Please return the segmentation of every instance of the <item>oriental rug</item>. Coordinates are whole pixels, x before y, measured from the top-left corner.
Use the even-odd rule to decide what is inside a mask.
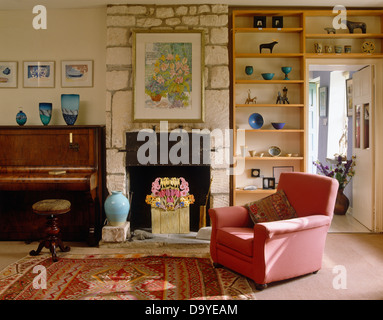
[[[35,257],[28,256],[9,266],[0,272],[0,300],[205,300],[228,299],[254,299],[254,288],[249,280],[224,268],[215,269],[212,265],[210,258],[188,257],[177,257],[164,255],[158,256],[151,256],[128,254],[88,255],[70,254],[60,255],[59,261],[53,263],[50,254],[45,254]]]

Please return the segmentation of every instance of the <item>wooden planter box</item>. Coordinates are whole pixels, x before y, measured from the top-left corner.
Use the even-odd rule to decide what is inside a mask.
[[[166,211],[161,209],[155,208],[151,208],[152,222],[152,234],[164,234],[177,233],[175,234],[184,233],[190,233],[189,212],[189,207],[187,207],[171,211]]]

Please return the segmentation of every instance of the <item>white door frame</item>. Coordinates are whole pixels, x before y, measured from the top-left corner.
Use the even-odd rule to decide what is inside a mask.
[[[382,59],[306,59],[305,64],[305,77],[306,81],[305,86],[306,98],[305,105],[308,106],[309,74],[309,66],[312,65],[334,66],[347,65],[375,65],[375,88],[383,88],[383,64]],[[383,90],[376,89],[375,92],[375,116],[373,117],[375,125],[375,133],[371,141],[375,141],[375,163],[380,163],[383,158],[383,125],[381,125],[383,122]],[[375,165],[375,182],[373,187],[375,195],[375,202],[374,204],[375,212],[372,231],[377,232],[383,232],[383,166]],[[306,128],[308,128],[308,108],[306,108],[305,114]],[[308,146],[307,144],[304,149],[308,150]],[[306,138],[306,142],[308,145],[308,136]],[[357,169],[357,164],[355,168]]]

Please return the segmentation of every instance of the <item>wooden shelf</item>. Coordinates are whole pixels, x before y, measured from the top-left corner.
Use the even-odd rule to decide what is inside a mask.
[[[383,34],[369,33],[364,33],[366,34],[360,33],[352,33],[354,34],[348,33],[343,33],[339,34],[307,34],[305,35],[306,39],[381,39],[383,38]]]
[[[304,56],[304,54],[302,53],[236,53],[235,56],[235,58],[300,58]]]
[[[303,31],[303,28],[257,28],[251,27],[249,28],[235,28],[233,29],[234,33],[280,33],[298,33]]]
[[[302,160],[305,158],[302,156],[294,157],[282,156],[278,156],[274,157],[270,156],[266,156],[260,157],[261,156],[249,157],[244,157],[239,156],[235,157],[236,160],[241,159],[243,159],[252,161],[279,161],[292,160],[296,161],[297,160]]]
[[[364,59],[373,58],[381,58],[383,57],[383,53],[338,53],[340,54],[334,53],[308,53],[304,55],[307,58],[311,58],[330,59],[334,59],[339,58],[343,59],[352,58],[360,58]]]
[[[273,108],[274,107],[281,107],[300,108],[304,108],[304,104],[236,104],[235,107],[240,108],[259,107]]]
[[[254,80],[240,79],[236,79],[235,82],[237,84],[303,84],[304,82],[304,80]]]
[[[264,129],[237,129],[237,131],[253,132],[262,133],[302,133],[305,131],[302,129]]]
[[[278,190],[274,189],[263,189],[249,190],[237,189],[234,191],[238,194],[272,194],[276,192]]]

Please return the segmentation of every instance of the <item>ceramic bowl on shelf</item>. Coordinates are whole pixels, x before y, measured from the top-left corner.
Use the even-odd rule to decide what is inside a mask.
[[[276,146],[271,146],[273,147],[270,147],[268,151],[271,156],[276,157],[280,155],[281,154],[281,150],[280,148]]]
[[[261,74],[264,80],[272,80],[272,79],[274,75],[274,73],[263,73]]]
[[[260,129],[263,125],[264,121],[262,115],[261,115],[258,113],[254,113],[250,115],[248,121],[250,126],[254,129]]]
[[[278,130],[282,129],[285,125],[285,123],[279,122],[273,122],[271,123],[274,128]]]

